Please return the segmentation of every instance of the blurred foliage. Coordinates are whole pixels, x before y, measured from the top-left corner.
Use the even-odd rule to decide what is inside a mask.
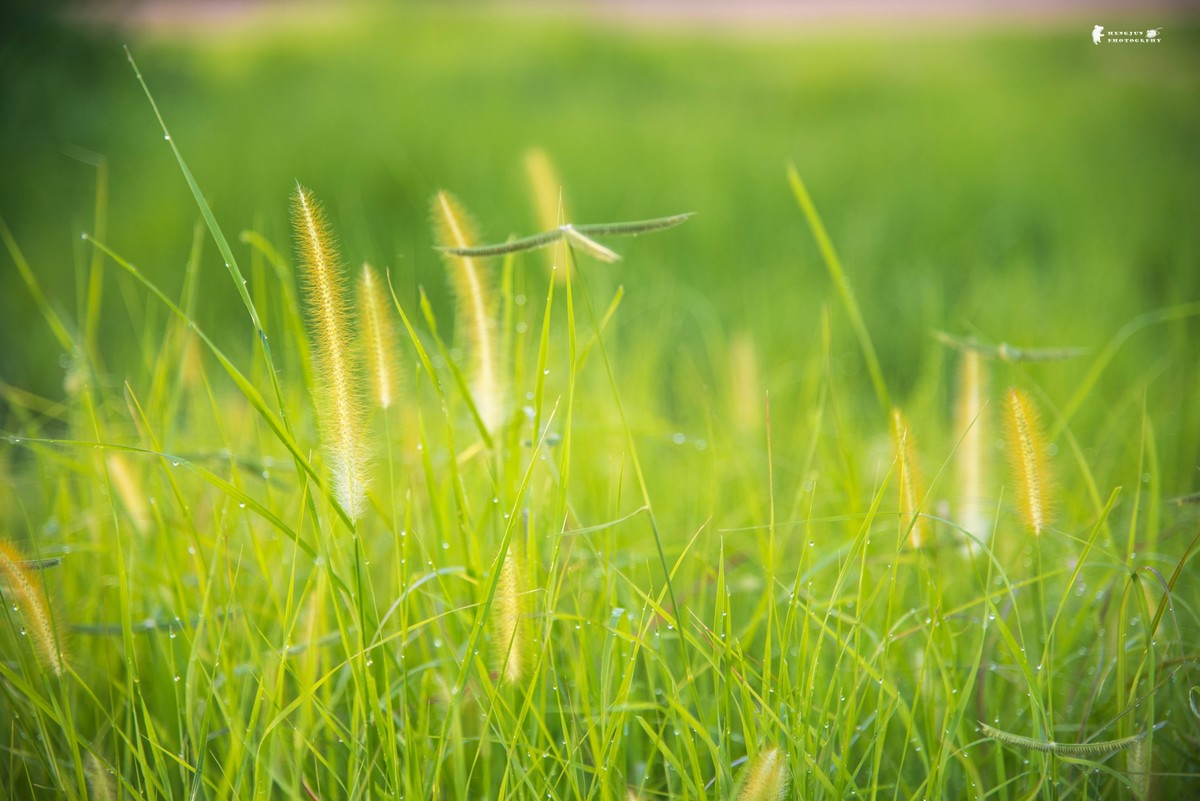
[[[175,293],[198,213],[117,40],[133,49],[174,135],[229,236],[253,227],[290,253],[286,198],[297,178],[325,198],[348,259],[387,267],[403,301],[424,285],[442,310],[450,300],[428,225],[428,200],[439,187],[454,190],[476,214],[488,241],[536,230],[536,218],[521,159],[527,148],[540,145],[556,161],[576,222],[598,222],[697,211],[685,229],[625,246],[631,267],[597,268],[629,289],[623,319],[650,317],[657,331],[692,347],[746,328],[763,344],[769,363],[786,365],[798,342],[816,340],[818,306],[831,296],[823,267],[784,181],[784,164],[795,160],[825,218],[877,340],[885,373],[901,396],[911,391],[918,363],[941,353],[927,335],[933,327],[1028,346],[1102,346],[1126,320],[1146,310],[1196,299],[1200,204],[1200,53],[1196,29],[1170,24],[1161,46],[1094,47],[1081,26],[885,30],[807,29],[729,33],[516,12],[363,6],[352,13],[321,7],[305,15],[250,16],[249,21],[111,31],[31,23],[31,33],[6,36],[3,54],[0,211],[56,305],[76,318],[90,254],[78,234],[92,227],[95,170],[74,157],[76,147],[105,155],[111,168],[108,242]],[[0,351],[0,379],[54,397],[62,391],[59,355],[5,255],[0,278],[0,337],[19,346]],[[110,270],[103,333],[109,370],[136,369],[136,339],[162,315]],[[251,332],[213,246],[206,244],[199,319],[233,349],[249,347]],[[1153,361],[1153,336],[1131,343],[1130,370]],[[1064,393],[1086,368],[1081,364],[1058,374]],[[1112,387],[1126,387],[1128,376],[1114,370]]]

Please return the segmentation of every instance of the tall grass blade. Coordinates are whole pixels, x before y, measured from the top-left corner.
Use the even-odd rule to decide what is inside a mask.
[[[830,276],[837,290],[863,353],[877,398],[885,413],[892,405],[877,355],[853,291],[836,251],[812,200],[794,165],[789,164],[787,170],[788,178],[794,195],[803,212],[816,241]]]

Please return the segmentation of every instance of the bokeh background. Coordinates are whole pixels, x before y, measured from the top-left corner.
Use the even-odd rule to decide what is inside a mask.
[[[821,260],[785,181],[785,164],[796,163],[850,272],[890,383],[901,398],[938,350],[927,334],[935,328],[1028,346],[1103,346],[1122,322],[1148,310],[1200,298],[1200,31],[1185,7],[1124,10],[1073,3],[1019,4],[1004,14],[972,4],[854,5],[847,13],[828,3],[718,5],[583,3],[558,6],[246,3],[5,4],[0,61],[0,213],[52,301],[70,319],[79,319],[91,251],[79,235],[95,227],[96,154],[108,163],[107,243],[176,294],[199,213],[121,47],[130,46],[176,140],[228,235],[255,228],[289,254],[288,197],[298,179],[323,197],[350,263],[366,260],[388,270],[403,302],[424,286],[448,321],[451,301],[428,222],[429,198],[441,187],[459,194],[490,241],[537,230],[523,155],[538,146],[556,163],[572,220],[597,223],[695,211],[698,217],[679,230],[619,244],[628,259],[608,271],[628,292],[614,337],[670,338],[702,365],[714,340],[747,331],[777,371],[817,336],[819,307],[833,298]],[[65,358],[4,252],[0,258],[0,380],[52,399],[61,395]],[[101,335],[113,379],[146,363],[144,293],[110,268]],[[201,323],[235,354],[251,348],[251,330],[211,241],[203,255]],[[1089,32],[1097,21],[1112,29],[1162,27],[1160,45],[1092,45]],[[1125,350],[1132,364],[1154,362],[1154,337],[1143,337]],[[860,371],[852,338],[845,336],[846,372]],[[1082,365],[1058,371],[1064,390],[1082,374]]]

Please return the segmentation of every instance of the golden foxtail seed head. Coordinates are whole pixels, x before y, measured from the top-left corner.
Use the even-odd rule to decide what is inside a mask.
[[[539,230],[549,231],[557,228],[564,223],[567,218],[562,192],[562,183],[548,154],[540,148],[532,148],[525,153],[524,163],[534,205]],[[572,266],[570,260],[565,259],[553,273],[557,282],[564,283]],[[556,245],[545,250],[547,265],[553,269],[557,257],[561,252],[561,248]]]
[[[1006,446],[1020,507],[1021,517],[1026,526],[1036,534],[1042,533],[1052,520],[1054,501],[1054,481],[1048,456],[1045,437],[1037,410],[1031,398],[1022,390],[1012,387],[1006,395],[1004,416],[1005,420]]]
[[[367,370],[371,383],[373,400],[383,409],[388,409],[393,402],[397,381],[396,358],[397,349],[395,331],[379,278],[369,264],[364,264],[357,284],[357,302],[362,331],[363,347],[365,351]]]
[[[494,617],[494,644],[497,650],[497,658],[503,679],[511,683],[518,682],[523,672],[526,643],[523,622],[521,568],[514,541],[510,546],[501,565],[495,595]]]
[[[786,754],[775,746],[762,751],[748,773],[739,796],[739,801],[781,801],[786,795],[789,783],[789,774],[786,762]]]
[[[25,627],[34,646],[40,662],[56,676],[62,676],[66,666],[59,638],[53,625],[48,600],[20,554],[13,546],[0,541],[0,576],[3,580],[3,593],[8,601],[18,607],[25,620]]]
[[[499,350],[495,330],[496,310],[491,275],[477,258],[446,254],[445,258],[451,283],[458,300],[458,323],[465,326],[471,351],[470,387],[473,401],[486,429],[494,432],[504,420]],[[434,197],[433,214],[438,243],[440,247],[469,248],[479,243],[472,222],[456,198],[443,190]]]
[[[298,184],[293,203],[293,218],[302,264],[302,284],[308,307],[314,367],[317,385],[314,389],[323,443],[331,466],[334,495],[344,510],[354,519],[364,513],[367,478],[367,450],[364,440],[364,405],[358,350],[350,344],[356,339],[355,322],[349,310],[345,288],[345,271],[323,210],[308,190]]]

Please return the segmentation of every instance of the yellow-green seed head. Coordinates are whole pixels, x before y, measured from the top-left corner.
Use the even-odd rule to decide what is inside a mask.
[[[926,521],[920,514],[923,492],[921,475],[916,456],[916,449],[908,423],[899,409],[895,408],[892,412],[892,435],[899,478],[901,525],[908,528],[908,541],[913,548],[922,548],[926,541]]]
[[[373,401],[383,409],[388,409],[394,401],[398,376],[396,366],[397,345],[395,331],[385,298],[385,293],[378,277],[369,264],[364,264],[357,285],[357,304],[362,331],[362,343],[366,358],[367,373],[370,379]]]
[[[1005,406],[1006,446],[1023,522],[1034,533],[1040,535],[1052,521],[1054,500],[1054,480],[1049,461],[1045,436],[1037,409],[1032,400],[1023,390],[1012,388],[1007,392]]]
[[[740,801],[780,801],[786,796],[790,779],[786,759],[786,754],[777,747],[770,747],[761,752],[748,773],[738,797]]]
[[[471,355],[470,386],[473,401],[486,429],[495,431],[504,420],[504,410],[499,349],[496,334],[496,309],[491,275],[479,259],[447,254],[445,258],[451,283],[458,300],[458,322],[465,327]],[[456,198],[443,190],[434,197],[433,214],[438,243],[440,247],[467,248],[476,246],[478,241],[472,221]]]
[[[344,268],[323,210],[309,191],[298,184],[293,203],[293,220],[300,251],[302,284],[308,307],[314,369],[317,385],[314,390],[323,444],[330,462],[334,496],[352,519],[364,514],[367,479],[367,451],[364,441],[364,406],[359,351],[350,344],[356,337],[355,322],[351,314],[346,296]]]

